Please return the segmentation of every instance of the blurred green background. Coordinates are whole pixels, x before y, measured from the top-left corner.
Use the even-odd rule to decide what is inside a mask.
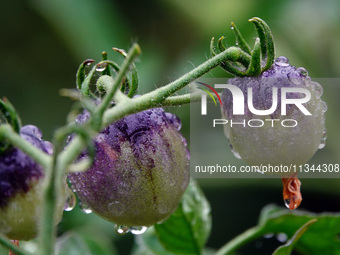
[[[271,28],[276,42],[276,56],[285,55],[294,66],[303,66],[308,70],[311,77],[324,78],[338,78],[340,67],[340,2],[336,0],[319,1],[315,0],[260,1],[248,0],[235,1],[215,0],[208,1],[198,0],[147,1],[89,0],[31,0],[29,1],[1,1],[0,6],[2,13],[0,17],[0,96],[7,96],[18,110],[24,124],[34,124],[41,128],[46,139],[50,139],[55,129],[63,125],[72,103],[69,99],[61,97],[57,92],[62,88],[75,88],[75,75],[80,62],[89,58],[100,60],[102,50],[108,51],[110,59],[121,61],[120,56],[112,51],[112,47],[128,49],[132,42],[139,42],[143,52],[137,64],[141,81],[140,93],[144,93],[175,79],[206,60],[209,56],[209,45],[211,37],[227,36],[226,42],[233,45],[234,41],[229,22],[234,21],[248,42],[252,43],[256,34],[253,25],[246,20],[256,15],[265,20]],[[282,186],[280,179],[217,179],[203,180],[199,181],[212,206],[213,226],[208,246],[218,248],[233,237],[256,224],[259,213],[262,207],[269,203],[283,204],[282,197]],[[79,233],[89,240],[93,240],[93,245],[99,242],[98,255],[108,251],[112,254],[129,254],[133,237],[129,235],[121,237],[114,233],[113,225],[104,221],[93,215],[85,215],[77,208],[71,212],[65,212],[65,216],[59,227],[59,235],[71,230]],[[340,179],[307,179],[302,181],[303,201],[300,208],[315,212],[330,211],[340,211]],[[324,87],[323,100],[328,103],[327,121],[328,137],[326,148],[318,152],[312,160],[339,163],[340,153],[340,141],[339,130],[340,126],[339,105],[340,86]],[[260,240],[245,247],[241,254],[270,254],[279,243],[273,238]],[[170,109],[183,120],[182,132],[189,140],[189,106],[183,106]],[[222,70],[215,70],[205,77],[229,77]]]

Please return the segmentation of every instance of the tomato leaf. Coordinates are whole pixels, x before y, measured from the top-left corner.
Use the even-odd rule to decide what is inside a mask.
[[[199,186],[192,179],[177,209],[164,223],[155,225],[155,229],[160,241],[167,250],[177,254],[201,254],[211,230],[211,223],[210,206]]]

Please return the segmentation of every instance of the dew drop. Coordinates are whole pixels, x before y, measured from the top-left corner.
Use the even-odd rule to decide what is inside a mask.
[[[325,140],[321,140],[320,144],[319,145],[318,149],[323,149],[325,147],[326,143],[326,141]]]
[[[290,199],[285,199],[284,202],[285,206],[289,209],[290,209]]]
[[[263,237],[267,239],[272,238],[274,235],[274,233],[267,233],[269,234],[265,234]]]
[[[101,72],[105,70],[105,67],[97,67],[96,70],[97,72]]]
[[[186,147],[187,145],[187,140],[184,138],[180,139],[182,140],[184,146]]]
[[[114,228],[117,233],[121,235],[124,235],[128,233],[129,231],[129,227],[121,225],[119,225],[115,224]]]
[[[88,214],[92,213],[92,209],[86,204],[80,201],[79,204],[80,208],[83,213]]]
[[[327,136],[327,131],[328,130],[324,129],[322,137],[322,139],[326,140]]]
[[[70,193],[65,202],[64,209],[64,211],[72,211],[74,208],[76,204],[76,198],[75,194],[71,191],[69,191]]]
[[[53,147],[52,143],[48,142],[49,141],[44,141],[43,144],[44,149],[47,153],[51,155],[52,154],[53,154],[54,147]]]
[[[284,233],[280,233],[276,235],[276,239],[281,242],[283,243],[287,241],[288,238],[286,234]]]
[[[21,131],[21,133],[29,135],[34,136],[40,139],[42,138],[42,131],[37,127],[33,125],[26,125],[22,127],[20,131]]]
[[[93,175],[92,177],[91,175],[91,179],[93,183],[97,183],[98,181],[97,177]]]
[[[242,159],[239,153],[232,149],[232,151],[235,157],[239,159]]]
[[[315,82],[311,82],[310,85],[311,89],[315,92],[316,98],[320,98],[321,97],[323,93],[323,89],[321,85],[319,83]]]
[[[169,113],[165,113],[166,116],[169,121],[174,125],[177,130],[180,130],[182,125],[182,124],[180,120],[176,115]]]
[[[285,56],[281,56],[279,57],[274,61],[275,65],[282,67],[285,67],[289,66],[289,62],[288,58],[284,57]]]
[[[149,227],[143,226],[139,226],[135,227],[130,227],[129,230],[132,234],[137,235],[139,235],[145,233],[148,228]]]
[[[86,214],[91,214],[92,213],[92,209],[88,208],[82,208],[82,211]]]
[[[242,159],[239,153],[235,150],[234,149],[232,145],[233,144],[229,144],[229,146],[232,152],[236,158],[241,159]]]
[[[262,73],[263,78],[264,77],[268,77],[269,75],[270,74],[266,71]]]
[[[97,72],[101,72],[105,70],[107,66],[107,64],[105,63],[101,64],[99,64],[96,66],[96,70]]]
[[[327,135],[327,131],[328,130],[324,129],[321,140],[320,144],[318,148],[318,149],[322,149],[324,148],[326,144]]]
[[[296,69],[296,72],[303,76],[303,77],[307,77],[308,76],[308,72],[305,68],[301,67],[300,67]]]
[[[326,112],[328,108],[327,103],[326,103],[323,101],[321,101],[322,111],[325,112]]]
[[[234,30],[234,26],[231,26],[231,29]]]
[[[300,74],[296,71],[291,71],[293,72],[288,73],[288,75],[287,75],[289,80],[294,84],[296,85],[300,85],[303,81],[303,80]]]

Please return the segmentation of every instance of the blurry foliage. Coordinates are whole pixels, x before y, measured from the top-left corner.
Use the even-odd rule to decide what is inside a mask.
[[[140,94],[162,85],[188,71],[209,57],[209,44],[211,37],[226,36],[229,44],[235,43],[230,29],[230,21],[234,21],[250,43],[255,35],[254,27],[247,20],[254,16],[259,16],[271,26],[276,42],[276,56],[285,55],[293,65],[306,67],[311,77],[332,78],[339,77],[340,61],[340,17],[337,13],[340,9],[340,2],[336,0],[320,1],[315,0],[259,1],[248,0],[232,1],[215,0],[209,1],[197,0],[147,1],[87,0],[32,0],[28,1],[1,1],[0,6],[2,11],[0,33],[0,95],[8,97],[15,106],[20,114],[24,124],[30,123],[39,126],[48,140],[55,129],[65,123],[65,117],[72,104],[70,100],[60,97],[58,93],[59,88],[75,88],[75,74],[79,64],[88,57],[99,60],[101,51],[106,50],[112,60],[119,57],[110,47],[128,48],[132,41],[140,43],[143,53],[137,64],[141,81]],[[261,208],[266,204],[272,202],[281,204],[281,184],[279,180],[269,180],[259,184],[262,180],[233,179],[235,180],[221,179],[217,180],[199,180],[212,207],[213,229],[207,246],[217,248],[233,237],[256,223],[256,218]],[[119,237],[113,233],[113,227],[94,215],[83,215],[77,210],[66,214],[60,226],[60,234],[71,229],[77,232],[88,232],[92,237],[100,233],[108,246],[112,246],[111,237],[117,242],[121,254],[128,254],[131,248],[131,237]],[[323,179],[319,180],[307,179],[302,181],[302,191],[304,200],[301,207],[314,212],[327,211],[340,211],[339,198],[339,179]],[[315,155],[318,161],[338,162],[340,155],[340,138],[338,134],[340,125],[339,104],[340,86],[336,84],[324,88],[323,100],[327,102],[329,108],[326,122],[328,137],[326,148]],[[182,132],[189,139],[189,106],[183,106],[171,110],[180,117],[183,123]],[[274,250],[268,245],[257,245],[249,248],[252,254],[268,254]],[[229,77],[226,73],[217,69],[205,77]],[[79,242],[77,235],[71,236],[66,242]]]

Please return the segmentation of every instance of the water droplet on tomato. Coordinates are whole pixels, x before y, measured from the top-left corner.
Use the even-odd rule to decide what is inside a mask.
[[[64,211],[72,211],[74,208],[76,204],[76,197],[74,193],[70,190],[69,193],[70,193],[65,202],[64,209]]]
[[[306,77],[308,76],[308,72],[304,67],[300,67],[296,69],[296,72],[300,74],[301,76]]]
[[[121,225],[117,225],[117,223],[114,227],[115,231],[119,234],[122,235],[124,235],[129,232],[129,227]]]
[[[289,209],[290,209],[290,199],[285,199],[284,202],[285,206]]]
[[[275,65],[282,67],[285,67],[289,66],[289,62],[288,58],[284,57],[285,56],[281,56],[279,57],[274,61]]]
[[[143,226],[138,226],[136,227],[131,227],[129,228],[129,232],[130,232],[135,235],[139,235],[145,233],[148,228],[149,227]]]
[[[85,213],[85,214],[89,214],[92,213],[92,209],[86,204],[80,201],[79,200],[79,204],[81,211]]]

